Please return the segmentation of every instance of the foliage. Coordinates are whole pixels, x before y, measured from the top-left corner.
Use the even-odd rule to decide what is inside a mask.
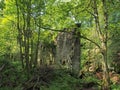
[[[120,89],[120,85],[117,85],[113,84],[112,86],[111,84],[111,89],[114,90],[119,90]]]
[[[1,87],[0,90],[4,90],[5,89],[6,90],[11,88],[12,89],[19,86],[20,85],[22,84],[19,84],[23,82],[27,79],[25,74],[21,71],[20,62],[16,62],[16,64],[14,61],[14,64],[7,60],[0,60],[1,65],[0,66],[5,65],[3,69],[0,74],[0,77],[3,77],[1,78],[0,87]]]
[[[41,89],[42,90],[73,90],[85,88],[92,86],[94,86],[94,88],[101,88],[101,81],[97,79],[96,79],[94,75],[90,74],[86,76],[82,79],[74,77],[74,75],[69,71],[65,69],[55,69],[51,67],[43,67],[36,69],[31,70],[31,78],[29,79],[27,79],[27,76],[25,72],[21,71],[20,62],[16,62],[12,63],[6,60],[1,60],[0,64],[1,64],[0,66],[4,64],[6,64],[5,68],[2,71],[0,75],[2,78],[2,82],[0,83],[1,87],[0,90],[20,90],[24,88],[25,89],[26,87],[26,89],[33,86]],[[115,83],[115,85],[111,85],[111,87],[113,90],[117,90],[118,88]],[[38,77],[39,79],[41,81],[38,81]]]
[[[15,8],[14,10],[15,6],[13,5],[14,3],[15,2],[7,1],[2,0],[3,3],[4,1],[4,7],[3,7],[1,12],[3,13],[4,12],[3,16],[0,16],[0,21],[1,19],[0,24],[0,32],[1,30],[0,35],[0,42],[1,40],[0,47],[0,51],[1,49],[0,53],[0,57],[3,58],[3,57],[7,59],[11,59],[9,60],[14,59],[10,57],[13,55],[12,54],[18,53],[19,50],[18,49],[17,40],[16,42],[17,35],[16,28],[14,20],[15,21],[14,15],[15,17],[15,12],[14,14]],[[12,56],[14,57],[14,55]],[[12,8],[9,8],[10,7]]]
[[[51,73],[42,71],[42,69],[40,73],[36,72],[36,68],[32,68],[35,66],[35,56],[37,56],[39,48],[39,44],[42,43],[45,47],[50,49],[56,47],[55,44],[56,38],[59,33],[58,31],[62,30],[65,28],[75,28],[74,23],[81,23],[81,26],[79,30],[81,32],[81,36],[86,37],[81,39],[81,48],[82,46],[81,53],[81,67],[83,70],[86,66],[86,62],[92,61],[95,66],[93,67],[98,67],[98,64],[102,64],[102,58],[101,53],[103,49],[99,50],[95,43],[97,43],[101,48],[103,43],[108,42],[107,46],[108,46],[107,50],[108,58],[109,64],[108,62],[109,67],[114,67],[116,72],[120,73],[120,65],[118,53],[120,52],[120,14],[119,10],[120,2],[119,0],[67,0],[0,0],[0,69],[4,64],[5,66],[1,72],[0,70],[0,86],[2,86],[1,90],[11,89],[20,90],[25,86],[20,85],[29,80],[26,74],[29,73],[24,70],[27,68],[22,68],[21,62],[23,60],[23,65],[31,64],[30,71],[30,78],[36,74],[39,75],[33,79],[37,79],[40,75],[42,77],[47,81],[49,81],[49,83],[39,87],[42,90],[48,90],[48,85],[50,90],[71,90],[71,88],[79,89],[83,88],[84,85],[94,82],[94,84],[101,84],[101,82],[93,76],[89,75],[84,79],[79,79],[72,76],[70,71],[64,70],[53,70]],[[107,25],[108,25],[107,32],[107,38],[105,42],[102,41],[101,37],[97,34],[96,27],[95,17],[99,17],[98,20],[100,26],[99,26],[102,31],[104,38],[105,32],[104,26],[106,22],[104,21],[105,17],[104,11],[107,11],[108,16]],[[26,56],[32,60],[26,59],[26,62],[24,57],[20,62],[20,54],[19,56],[20,49],[20,45],[19,38],[22,37],[22,51],[27,53],[26,49],[30,52]],[[30,34],[30,38],[25,41],[30,41],[28,46],[29,48],[25,48],[27,47],[24,41]],[[111,89],[115,90],[119,89],[119,85],[111,85]],[[94,1],[96,1],[97,5],[98,15],[94,10]],[[41,56],[45,56],[46,61],[49,58],[47,49],[46,52]],[[103,6],[102,1],[106,1],[106,10]],[[16,3],[18,1],[19,13],[17,11]],[[30,28],[31,34],[26,31]],[[49,75],[54,77],[54,81],[53,78],[48,78]],[[20,28],[17,27],[19,22]],[[35,85],[36,81],[32,84]],[[23,32],[19,32],[19,28],[21,31]],[[41,75],[42,72],[44,72],[42,76]],[[19,16],[19,21],[18,19]],[[23,54],[25,53],[20,53]]]
[[[81,79],[78,79],[70,75],[70,72],[62,69],[55,69],[50,67],[46,67],[45,66],[38,68],[35,75],[28,81],[24,83],[23,88],[24,86],[24,89],[36,88],[40,89],[39,88],[42,90],[60,90],[64,89],[67,90],[71,90],[71,88],[79,88],[81,87],[80,80]],[[35,73],[34,71],[33,75]],[[29,86],[30,85],[32,86]]]

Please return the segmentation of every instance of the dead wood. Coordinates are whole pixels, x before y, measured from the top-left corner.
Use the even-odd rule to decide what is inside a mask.
[[[2,71],[4,69],[5,65],[4,63],[1,68],[0,66],[0,71]]]

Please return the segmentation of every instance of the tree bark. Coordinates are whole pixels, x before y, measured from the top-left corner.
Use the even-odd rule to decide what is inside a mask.
[[[35,58],[34,65],[36,67],[37,66],[38,54],[39,49],[40,37],[40,26],[39,27],[38,35],[36,48],[35,54]],[[40,20],[39,19],[39,24],[40,24]]]
[[[22,63],[22,68],[24,68],[24,62],[23,59],[24,61],[23,57],[22,46],[22,32],[20,28],[20,11],[19,13],[20,8],[19,10],[18,0],[16,0],[17,13],[17,23],[18,35],[18,39],[20,51],[20,59]]]
[[[105,81],[104,90],[105,90],[109,89],[108,90],[110,89],[110,80],[108,67],[107,56],[107,44],[108,40],[107,42],[108,38],[108,16],[107,7],[106,2],[107,4],[106,0],[102,0],[103,6],[104,20],[104,24],[105,22],[104,26],[104,30],[105,34],[104,33],[105,38],[104,36],[105,39],[103,43],[103,44],[105,48],[105,50],[103,54],[104,58],[105,65],[104,66],[104,77],[103,80],[105,77]]]
[[[79,74],[80,68],[80,58],[81,50],[80,45],[81,47],[80,42],[80,32],[75,31],[74,39],[75,37],[74,46],[74,53],[72,59],[72,70],[77,76]]]
[[[97,4],[96,0],[93,0],[93,6],[94,4],[93,8],[95,17],[93,18],[95,18],[96,28],[101,44],[101,48],[100,46],[101,53],[103,57],[103,64],[102,62],[103,66],[103,74],[104,72],[103,77],[103,90],[109,90],[110,89],[109,85],[110,87],[109,83],[110,84],[108,67],[107,56],[107,33],[108,25],[107,21],[108,23],[108,18],[106,10],[108,9],[106,9],[106,5],[105,2],[106,4],[105,0],[102,0],[103,6],[103,10],[104,16],[103,14],[104,19],[103,23],[104,21],[104,27],[102,31],[99,20],[99,16]]]

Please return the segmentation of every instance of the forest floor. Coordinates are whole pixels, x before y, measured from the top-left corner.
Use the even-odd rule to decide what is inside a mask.
[[[51,67],[42,67],[30,70],[29,79],[28,77],[28,73],[25,72],[21,67],[19,63],[20,62],[12,63],[7,62],[3,61],[5,62],[0,63],[0,90],[100,90],[101,88],[101,81],[97,79],[94,75],[86,75],[88,76],[81,79],[82,78],[76,78],[70,71],[63,69],[55,69]],[[114,90],[120,90],[120,86],[118,85],[112,84],[111,87],[115,89],[111,89]]]

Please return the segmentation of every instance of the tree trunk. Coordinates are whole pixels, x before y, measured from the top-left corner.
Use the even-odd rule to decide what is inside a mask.
[[[102,0],[103,6],[104,22],[104,33],[105,31],[104,37],[105,35],[103,44],[105,48],[103,55],[104,59],[104,64],[105,62],[104,67],[104,78],[102,79],[106,79],[103,81],[105,82],[104,86],[104,90],[109,90],[110,88],[110,80],[108,67],[107,56],[107,44],[108,40],[107,42],[108,38],[108,14],[107,9],[106,0]]]
[[[107,39],[106,42],[103,42],[102,45],[101,49],[102,48],[103,61],[102,65],[103,63],[103,69],[102,67],[103,71],[103,90],[109,90],[110,88],[110,83],[109,72],[108,68],[107,55]]]
[[[40,39],[40,28],[39,26],[38,36],[37,43],[36,47],[35,56],[34,66],[36,67],[37,66],[38,56],[38,52],[40,48],[39,49]],[[40,19],[39,22],[40,24]]]
[[[103,64],[102,62],[103,66],[103,74],[104,72],[103,77],[103,90],[109,90],[110,89],[109,86],[110,83],[109,80],[110,82],[109,78],[109,74],[107,60],[107,36],[108,22],[107,24],[108,18],[106,10],[106,6],[105,2],[106,4],[105,0],[102,0],[103,6],[103,12],[104,16],[103,14],[104,19],[103,23],[104,21],[104,27],[102,31],[100,24],[103,24],[99,22],[99,16],[97,2],[96,0],[93,0],[93,3],[94,7],[93,5],[94,15],[96,25],[96,29],[101,43],[101,48],[100,46],[101,53],[103,56]]]
[[[80,50],[81,52],[80,43],[80,32],[75,31],[74,39],[75,38],[73,49],[74,47],[74,53],[72,59],[72,70],[74,73],[74,74],[78,75],[80,70],[80,52],[81,54]]]
[[[28,77],[29,79],[30,66],[31,68],[30,63],[30,39],[32,36],[32,32],[30,26],[31,28],[30,20],[31,22],[31,16],[30,18],[31,12],[31,0],[29,0],[27,3],[27,15],[26,20],[27,18],[26,22],[26,26],[27,24],[26,29],[26,36],[25,34],[26,38],[26,46],[25,50],[26,58],[25,56],[26,62],[26,68],[28,73]]]
[[[20,53],[20,59],[22,63],[22,68],[24,68],[24,60],[23,62],[24,58],[23,60],[22,46],[22,32],[20,28],[20,18],[19,14],[20,14],[19,10],[18,1],[16,0],[17,13],[17,23],[18,35],[17,39],[19,43]]]

